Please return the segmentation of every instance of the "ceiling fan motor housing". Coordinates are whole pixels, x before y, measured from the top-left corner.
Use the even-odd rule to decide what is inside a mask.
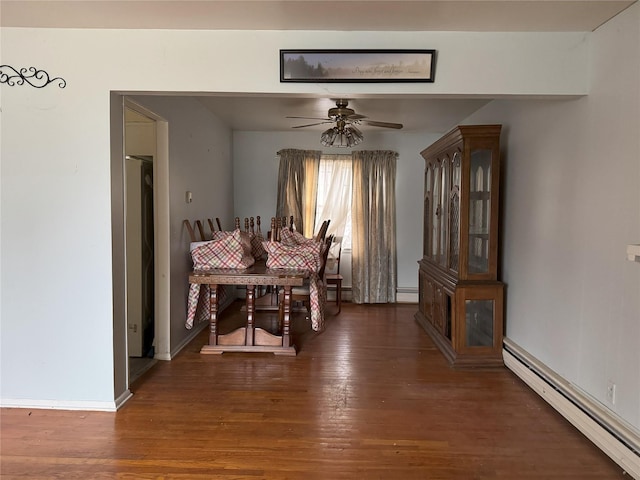
[[[348,100],[341,100],[336,100],[336,107],[329,109],[328,113],[330,117],[348,117],[354,115],[355,111],[351,108],[347,108],[348,104]]]

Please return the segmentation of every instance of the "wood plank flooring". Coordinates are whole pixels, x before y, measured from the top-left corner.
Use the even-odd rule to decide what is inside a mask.
[[[331,479],[385,480],[440,479],[559,479],[602,480],[626,478],[621,469],[508,370],[453,371],[414,320],[415,305],[366,306],[343,304],[341,315],[327,317],[327,330],[320,334],[312,332],[303,314],[296,314],[294,325],[299,352],[297,357],[276,357],[270,354],[226,353],[220,356],[199,354],[200,347],[206,342],[206,329],[171,362],[159,362],[132,386],[133,398],[117,413],[17,409],[1,410],[1,479]],[[243,319],[237,303],[222,314],[221,327],[231,328]],[[259,320],[273,321],[269,314],[259,313]]]

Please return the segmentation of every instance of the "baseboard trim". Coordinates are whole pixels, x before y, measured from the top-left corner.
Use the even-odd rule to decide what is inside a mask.
[[[99,411],[110,412],[115,412],[132,394],[127,390],[129,396],[121,400],[119,405],[113,401],[108,402],[86,401],[54,400],[13,399],[0,399],[0,408],[42,409],[63,410]]]
[[[548,367],[527,352],[510,339],[504,338],[503,356],[505,365],[599,448],[621,467],[624,471],[636,480],[640,480],[640,435],[629,426],[586,394],[573,386]]]
[[[168,358],[160,358],[156,355],[154,358],[162,360],[171,360],[184,348],[203,330],[209,326],[209,322],[204,321],[199,324],[194,325],[188,336],[183,339],[170,353]]]
[[[133,397],[133,393],[128,389],[120,395],[115,401],[115,406],[116,410],[117,410],[123,406],[129,399]]]
[[[413,303],[418,304],[419,298],[418,289],[414,288],[397,288],[396,293],[396,303]]]
[[[184,348],[203,330],[209,326],[209,321],[204,321],[194,325],[190,332],[170,353],[166,358],[157,355],[153,358],[160,360],[165,360],[170,361]],[[222,313],[227,307],[233,303],[236,299],[235,295],[229,294],[225,301],[219,308],[219,313]]]

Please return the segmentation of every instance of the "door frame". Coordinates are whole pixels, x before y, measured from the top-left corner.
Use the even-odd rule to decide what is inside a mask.
[[[124,107],[128,108],[155,121],[156,131],[156,154],[153,159],[154,209],[154,305],[155,353],[154,358],[161,360],[170,360],[170,263],[170,246],[169,241],[170,231],[169,184],[168,122],[156,113],[136,103],[125,96],[124,101]]]
[[[126,289],[125,210],[125,180],[124,176],[125,162],[125,118],[125,106],[155,120],[156,130],[156,154],[154,158],[154,278],[154,287],[155,291],[154,308],[156,313],[154,321],[155,337],[155,358],[161,360],[170,360],[170,280],[169,161],[168,122],[162,117],[129,99],[125,92],[110,91],[110,158],[112,262],[113,348],[113,377],[114,409],[118,409],[131,397],[127,345]]]

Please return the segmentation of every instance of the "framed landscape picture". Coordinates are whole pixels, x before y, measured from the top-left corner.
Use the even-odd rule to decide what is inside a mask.
[[[280,50],[280,82],[434,82],[435,50]]]

